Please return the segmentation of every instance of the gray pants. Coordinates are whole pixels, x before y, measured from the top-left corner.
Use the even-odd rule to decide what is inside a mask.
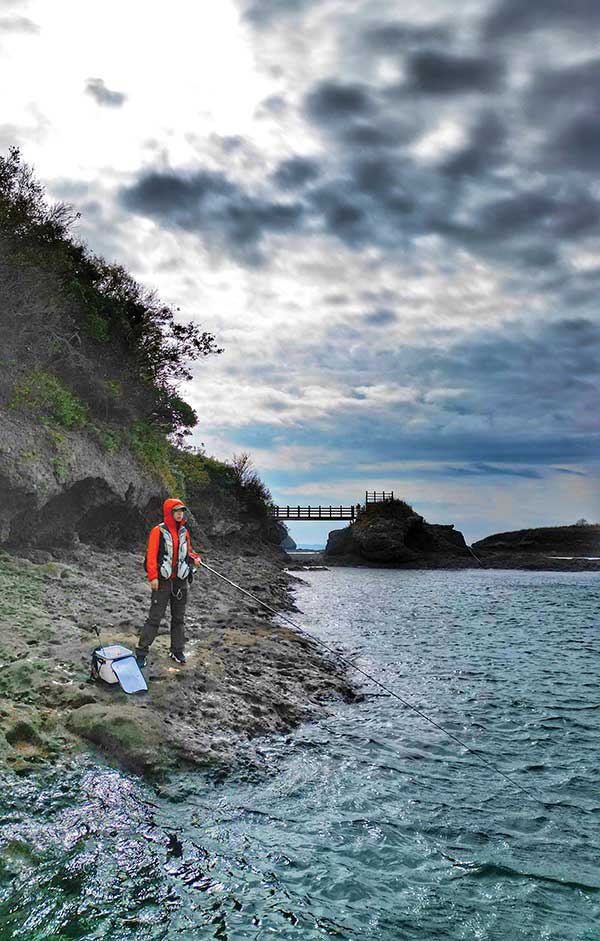
[[[152,592],[151,603],[147,619],[142,628],[135,656],[147,655],[150,647],[158,634],[160,623],[166,612],[167,607],[170,602],[171,620],[171,650],[175,653],[183,653],[185,644],[184,618],[187,598],[187,582],[179,579],[168,580],[160,578],[158,590]]]

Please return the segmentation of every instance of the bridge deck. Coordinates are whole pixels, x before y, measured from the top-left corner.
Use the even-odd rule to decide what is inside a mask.
[[[361,511],[360,504],[350,506],[336,505],[322,506],[271,506],[271,514],[275,519],[286,520],[355,520]],[[365,507],[373,503],[386,502],[394,499],[394,491],[372,492],[366,491],[365,496]]]
[[[277,519],[302,520],[351,520],[356,518],[356,506],[320,506],[316,507],[288,506],[274,506],[271,508],[272,516]]]

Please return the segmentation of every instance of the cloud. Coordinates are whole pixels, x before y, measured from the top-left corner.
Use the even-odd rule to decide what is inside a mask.
[[[304,108],[309,119],[318,124],[326,125],[332,122],[347,122],[353,119],[366,117],[375,110],[375,106],[368,91],[363,85],[356,83],[345,83],[330,79],[318,83],[307,95],[304,102]]]
[[[588,473],[583,471],[560,467],[555,467],[551,469],[556,473],[563,474],[572,476],[583,477],[589,477]]]
[[[294,189],[303,187],[306,184],[314,181],[319,175],[319,166],[318,161],[303,157],[295,156],[280,162],[276,170],[273,175],[273,179],[276,185],[282,189]]]
[[[460,178],[467,177],[484,177],[508,160],[507,144],[508,134],[505,124],[494,111],[488,109],[476,114],[473,126],[470,132],[468,143],[441,162],[440,171],[450,177]]]
[[[552,161],[564,167],[593,171],[597,168],[600,157],[600,129],[598,125],[598,114],[597,110],[592,113],[583,113],[577,114],[565,124],[550,142],[550,149],[552,156]]]
[[[410,22],[392,21],[386,21],[382,23],[366,27],[361,39],[366,48],[374,52],[394,56],[401,52],[408,46],[427,44],[434,42],[444,43],[450,39],[450,29],[444,24],[429,26],[421,26]]]
[[[121,191],[121,203],[128,210],[148,217],[169,228],[179,229],[198,235],[209,250],[217,247],[243,264],[254,266],[264,263],[264,241],[268,235],[293,232],[302,225],[303,209],[299,203],[276,201],[252,194],[220,172],[209,170],[200,170],[190,175],[173,171],[153,171],[142,174],[136,182]]]
[[[380,309],[364,315],[364,322],[371,326],[387,326],[397,321],[398,315],[392,311],[384,309]]]
[[[40,30],[37,24],[27,17],[15,15],[16,16],[0,16],[0,34],[38,34]]]
[[[539,29],[547,30],[562,27],[586,32],[600,24],[600,6],[593,0],[536,0],[528,0],[527,4],[519,0],[501,0],[484,21],[484,35],[489,40],[517,37],[521,37],[524,32]]]
[[[464,466],[460,468],[452,467],[448,467],[441,469],[441,473],[452,477],[493,476],[507,476],[520,477],[530,479],[542,479],[543,475],[537,470],[530,468],[524,468],[494,465],[481,462],[478,462],[473,464]]]
[[[118,108],[123,106],[127,98],[125,94],[121,92],[108,89],[103,79],[99,78],[89,78],[86,83],[85,92],[93,98],[99,106]]]
[[[315,0],[249,0],[242,4],[244,18],[254,26],[260,29],[265,29],[279,19],[289,17],[295,14],[301,13],[313,4]]]
[[[490,92],[498,89],[503,79],[504,71],[503,63],[498,59],[475,55],[461,56],[426,49],[414,53],[408,60],[408,91],[432,95],[448,95],[471,92]]]

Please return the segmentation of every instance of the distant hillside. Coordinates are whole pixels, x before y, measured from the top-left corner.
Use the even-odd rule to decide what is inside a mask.
[[[600,556],[600,524],[577,525],[536,528],[493,534],[473,544],[474,549],[517,552],[522,553],[539,553],[580,556]]]

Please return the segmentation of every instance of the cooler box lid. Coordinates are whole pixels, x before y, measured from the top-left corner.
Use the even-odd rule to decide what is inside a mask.
[[[118,679],[120,685],[126,693],[134,693],[140,691],[147,690],[148,688],[145,678],[141,672],[136,660],[132,655],[112,662],[112,668]]]

